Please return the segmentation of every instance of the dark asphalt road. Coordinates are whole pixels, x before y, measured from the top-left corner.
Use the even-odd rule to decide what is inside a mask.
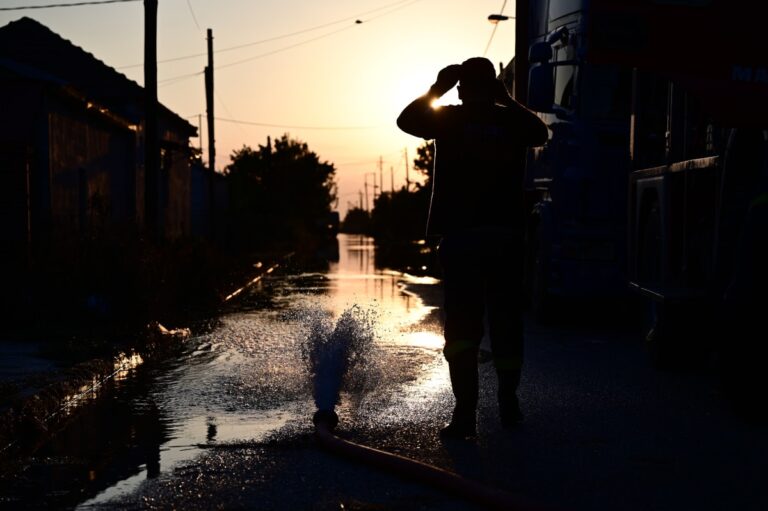
[[[369,400],[367,407],[391,406],[398,410],[391,421],[372,421],[363,413],[342,413],[339,436],[421,460],[525,497],[529,501],[559,509],[595,510],[768,509],[768,431],[765,426],[752,425],[732,413],[719,391],[714,372],[706,368],[675,372],[658,372],[648,365],[639,334],[618,327],[580,326],[543,327],[528,321],[525,372],[520,392],[526,420],[518,430],[502,431],[495,415],[493,365],[482,363],[482,393],[479,417],[479,437],[476,443],[442,444],[436,430],[448,417],[451,399],[445,386],[435,399],[422,403],[418,414],[398,408],[397,396]],[[317,448],[309,422],[312,410],[307,410],[307,419],[291,423],[269,441],[210,449],[205,455],[167,475],[151,481],[119,504],[124,508],[233,509],[374,509],[437,510],[476,509],[473,504],[329,454]]]
[[[768,510],[768,426],[751,423],[733,412],[720,391],[715,371],[702,362],[698,368],[660,373],[648,364],[639,327],[623,324],[616,312],[589,306],[579,320],[546,327],[526,318],[526,359],[520,393],[525,422],[514,431],[502,431],[495,410],[495,376],[488,355],[481,356],[481,396],[477,442],[442,443],[437,431],[449,418],[453,401],[441,352],[439,287],[434,279],[418,279],[375,267],[373,242],[362,238],[340,236],[340,260],[323,271],[274,274],[247,291],[211,332],[191,337],[182,353],[167,362],[139,368],[78,413],[69,426],[32,455],[18,460],[16,473],[0,482],[0,509],[63,507],[85,501],[81,508],[121,509],[394,510],[473,510],[478,505],[322,451],[313,437],[311,384],[300,353],[315,320],[360,305],[358,331],[378,339],[342,396],[338,436],[432,464],[544,507],[579,510]]]

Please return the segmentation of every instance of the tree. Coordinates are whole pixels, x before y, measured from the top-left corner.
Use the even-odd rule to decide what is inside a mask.
[[[423,185],[419,184],[418,187],[431,190],[434,160],[435,156],[435,146],[434,141],[425,141],[417,149],[417,158],[413,161],[415,169],[424,175],[426,179]]]
[[[432,175],[435,152],[433,141],[426,141],[417,148],[417,158],[413,160],[414,167],[421,173],[426,176],[425,182],[417,184],[415,192],[403,188],[393,193],[383,193],[375,200],[371,218],[371,232],[379,240],[398,242],[422,239],[425,235],[425,231],[432,186]]]
[[[259,145],[257,150],[245,146],[231,155],[231,163],[226,168],[230,192],[232,238],[238,245],[248,248],[262,247],[277,242],[302,242],[312,237],[324,234],[323,229],[328,223],[332,205],[335,201],[335,167],[327,162],[321,162],[316,153],[310,151],[307,144],[283,135],[273,143],[269,137],[266,145]]]
[[[348,210],[342,225],[342,231],[347,233],[358,234],[368,234],[370,230],[370,216],[368,212],[361,208],[355,207]]]

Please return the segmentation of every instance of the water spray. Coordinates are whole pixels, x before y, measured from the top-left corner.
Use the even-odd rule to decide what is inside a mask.
[[[354,307],[344,312],[333,329],[328,321],[319,321],[312,327],[305,351],[314,380],[315,400],[318,409],[313,416],[316,438],[321,446],[332,453],[391,472],[406,479],[427,484],[437,489],[491,509],[506,510],[533,510],[542,508],[525,503],[522,498],[463,477],[451,472],[422,462],[339,438],[333,433],[339,422],[339,418],[335,411],[343,381],[352,364],[360,364],[374,340],[369,316],[361,315],[361,309]]]

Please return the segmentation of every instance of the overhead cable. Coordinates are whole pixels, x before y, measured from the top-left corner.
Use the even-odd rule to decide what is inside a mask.
[[[189,8],[191,15],[196,26],[199,31],[201,28],[199,24],[196,16],[192,6],[190,0],[186,0],[186,2]]]
[[[50,4],[44,5],[23,6],[9,7],[0,7],[0,11],[16,11],[20,10],[43,9],[53,8],[70,7],[95,5],[136,2],[141,0],[95,0],[93,1],[86,1],[71,3]]]
[[[484,58],[487,54],[494,37],[497,29],[498,27],[498,23],[496,23],[493,27],[491,34],[485,49],[483,53]],[[501,8],[499,12],[499,14],[503,14],[507,1],[508,0],[503,0],[503,3]]]
[[[259,40],[214,50],[214,53],[221,53],[258,45],[299,35],[353,20],[357,21],[362,16],[393,7],[400,8],[402,4],[407,4],[415,0],[399,0],[399,1],[351,16],[341,19],[292,32]],[[207,55],[207,53],[202,52],[198,53],[158,60],[158,64],[195,58]],[[143,66],[143,63],[135,64],[117,67],[117,69],[124,69]],[[369,21],[375,18],[369,18]]]
[[[246,125],[287,129],[325,130],[351,130],[372,129],[377,127],[375,126],[308,126],[286,125],[266,123],[259,122],[226,118],[215,117],[215,120],[223,122]]]
[[[224,69],[276,54],[285,51],[319,40],[352,28],[364,22],[358,19],[355,24],[346,26],[319,36],[301,41],[292,45],[287,46],[268,52],[218,66],[213,69],[217,70]],[[165,79],[158,82],[160,86],[170,85],[201,74],[203,72],[196,72]],[[369,18],[368,21],[387,15],[400,9],[414,4],[423,0],[408,0],[400,5],[376,16]]]

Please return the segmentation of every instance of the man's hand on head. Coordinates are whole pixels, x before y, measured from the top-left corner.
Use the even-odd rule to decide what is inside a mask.
[[[494,87],[494,98],[497,103],[506,106],[510,106],[514,103],[504,83],[500,80],[496,80]]]
[[[438,73],[436,81],[430,89],[430,93],[434,94],[438,96],[442,96],[456,85],[460,79],[461,66],[457,64],[453,64],[444,68]]]

